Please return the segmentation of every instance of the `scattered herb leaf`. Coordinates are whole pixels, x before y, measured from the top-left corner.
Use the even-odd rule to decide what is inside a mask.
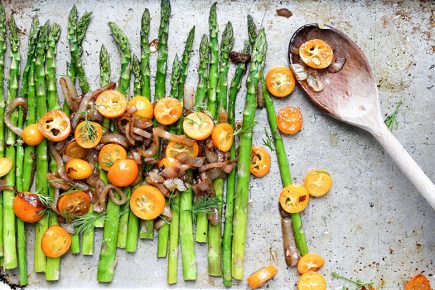
[[[267,130],[265,126],[264,130],[265,134],[265,138],[262,139],[263,145],[268,147],[272,152],[275,151],[274,146],[274,142],[272,137]]]
[[[374,283],[373,281],[369,281],[365,282],[361,280],[357,279],[358,280],[353,280],[349,278],[343,276],[335,272],[332,272],[332,277],[336,279],[340,279],[344,280],[353,284],[357,287],[356,290],[364,289],[369,286],[373,285]]]
[[[387,127],[392,131],[398,128],[398,123],[397,119],[398,113],[402,104],[402,101],[399,101],[396,106],[395,110],[389,115],[385,118],[384,122]]]

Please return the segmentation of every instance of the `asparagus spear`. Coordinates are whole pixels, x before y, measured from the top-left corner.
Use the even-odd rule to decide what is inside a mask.
[[[16,235],[15,218],[13,210],[13,200],[15,195],[13,191],[3,191],[3,204],[4,210],[3,215],[4,259],[4,265],[5,269],[13,269],[17,267]],[[20,40],[18,34],[18,32],[14,18],[12,17],[9,23],[10,60],[10,65],[8,87],[8,103],[10,103],[17,95],[20,72],[20,54],[19,50],[20,46]],[[5,178],[7,185],[15,186],[16,178],[16,150],[15,152],[16,137],[15,133],[9,130],[6,130],[6,157],[10,159],[13,163],[11,171],[7,174]],[[12,123],[16,125],[18,120],[18,113],[16,110],[11,117]]]
[[[177,280],[178,262],[178,244],[179,240],[180,218],[180,193],[176,193],[173,203],[171,207],[173,217],[171,221],[170,228],[170,240],[169,244],[168,265],[168,284],[176,284]]]
[[[68,62],[66,62],[66,75],[72,80],[76,79],[75,78],[74,73],[75,75],[75,70],[72,65]],[[70,113],[70,109],[66,101],[64,99],[63,107],[62,105],[62,109],[69,117]]]
[[[157,69],[155,81],[155,100],[159,100],[160,98],[164,97],[166,92],[165,85],[167,67],[167,63],[168,51],[167,47],[169,28],[169,20],[171,12],[170,0],[161,0],[161,15],[159,31],[158,35],[159,41],[159,47],[157,63]]]
[[[140,35],[141,39],[140,43],[141,47],[141,68],[142,96],[151,99],[150,79],[150,69],[149,60],[150,56],[149,41],[150,19],[150,14],[148,9],[145,9],[142,16],[141,25],[141,30]],[[153,239],[154,235],[154,231],[153,220],[141,220],[140,238]]]
[[[46,95],[45,70],[44,64],[45,64],[46,51],[49,29],[49,22],[46,22],[40,31],[39,39],[37,43],[35,61],[35,82],[37,119],[39,119],[47,112]],[[47,178],[48,168],[47,141],[43,140],[36,148],[36,190],[42,195],[48,195],[48,182]],[[41,239],[48,227],[48,217],[46,216],[36,224],[34,256],[34,268],[35,272],[44,272],[46,269],[46,258],[41,249]]]
[[[158,241],[157,256],[158,258],[162,258],[166,257],[167,253],[168,246],[169,234],[170,229],[169,224],[165,223],[158,231]]]
[[[185,45],[185,46],[181,60],[181,64],[180,73],[178,84],[178,97],[181,101],[184,97],[184,88],[188,72],[188,66],[190,59],[193,44],[195,32],[195,25],[190,31],[187,38]]]
[[[207,88],[208,67],[209,55],[209,50],[208,37],[204,34],[202,37],[199,50],[199,58],[200,56],[198,71],[198,83],[195,98],[195,108],[197,109],[204,106],[206,98]]]
[[[118,47],[118,49],[121,55],[121,74],[118,86],[118,90],[127,98],[129,97],[130,79],[131,69],[130,65],[131,59],[131,52],[130,43],[127,37],[124,32],[120,29],[118,25],[110,21],[108,24],[111,31],[113,37]]]
[[[106,218],[104,224],[103,240],[99,260],[97,278],[99,282],[109,282],[113,280],[114,268],[116,264],[116,250],[118,231],[120,207],[114,203],[109,198],[106,211]],[[110,68],[110,64],[107,52],[103,45],[100,52],[100,86],[104,86],[109,83],[111,71]],[[106,184],[108,181],[106,172],[100,168],[100,177]]]
[[[191,281],[196,280],[197,276],[196,259],[195,251],[193,229],[192,214],[191,210],[193,197],[191,185],[188,185],[188,189],[181,193],[180,200],[180,227],[179,232],[181,248],[182,256],[183,278],[186,281]]]
[[[257,36],[257,29],[254,20],[252,16],[248,14],[247,19],[248,26],[248,30],[249,42],[252,49],[254,47]]]
[[[233,225],[233,231],[234,233],[232,247],[232,276],[236,279],[243,280],[244,268],[244,255],[246,238],[248,215],[248,200],[249,192],[250,170],[249,166],[251,153],[252,141],[252,129],[254,125],[254,121],[256,108],[256,90],[261,72],[264,66],[267,47],[266,35],[264,29],[261,29],[257,38],[253,49],[252,60],[249,75],[247,81],[247,90],[245,108],[243,115],[243,119],[242,132],[240,138],[240,151],[238,161],[237,182]]]
[[[228,77],[229,65],[229,53],[233,47],[234,41],[233,32],[233,28],[231,22],[228,22],[223,33],[222,38],[220,50],[220,54],[219,65],[220,63],[219,72],[217,92],[218,112],[226,112],[227,100]]]
[[[133,92],[135,96],[140,96],[141,94],[141,87],[142,85],[140,67],[140,62],[137,56],[133,54],[132,61],[132,72],[134,77],[133,86]]]
[[[171,87],[170,96],[176,98],[178,98],[179,94],[178,89],[178,82],[180,75],[180,73],[181,65],[177,54],[176,53],[172,66],[172,71],[170,81]]]
[[[227,179],[226,198],[225,219],[223,241],[223,254],[222,252],[223,260],[223,270],[224,286],[232,286],[231,248],[233,231],[234,198],[236,178],[236,168],[233,168]],[[243,63],[239,63],[236,68],[233,79],[230,86],[228,110],[228,122],[235,130],[235,106],[237,95],[241,87],[241,81],[243,76],[246,72],[247,64]],[[234,142],[230,150],[230,159],[236,159],[236,146]],[[243,53],[250,53],[250,44],[246,40]]]
[[[275,147],[281,176],[282,186],[284,187],[292,184],[292,178],[290,172],[289,165],[282,138],[279,132],[277,125],[275,109],[271,98],[267,90],[266,85],[264,78],[262,79],[263,87],[263,92],[265,104],[267,112],[268,119],[274,142]],[[308,251],[307,245],[304,232],[302,228],[302,222],[299,213],[292,213],[291,217],[293,229],[296,245],[299,251],[301,256],[306,255]]]
[[[90,86],[87,79],[84,69],[82,59],[83,50],[82,45],[84,39],[89,25],[91,20],[92,12],[86,12],[79,20],[77,28],[77,41],[78,49],[73,56],[75,68],[76,68],[77,76],[82,93],[86,93],[90,90]]]
[[[180,196],[181,192],[174,192],[175,196],[172,202],[169,202],[172,212],[173,217],[170,224],[170,228],[168,264],[168,284],[176,284],[177,280],[178,268],[178,245],[179,241],[180,219]],[[178,92],[179,86],[179,79],[180,79],[183,67],[183,63],[180,63],[177,53],[174,58],[171,77],[170,81],[171,87],[171,96],[178,98],[181,101],[183,101],[182,93]],[[182,129],[178,129],[178,123],[170,126],[170,132],[180,134]],[[182,122],[183,116],[178,122],[180,125]],[[184,67],[186,70],[186,76],[187,74],[187,63]],[[190,45],[188,40],[186,46]],[[159,241],[161,237],[159,234]],[[190,51],[188,47],[186,49]]]
[[[216,13],[217,6],[216,2],[211,6],[209,18],[210,48],[210,65],[209,69],[208,90],[208,110],[212,116],[216,116],[216,88],[218,80],[218,34],[217,11]]]
[[[20,285],[27,285],[27,268],[26,253],[25,232],[24,223],[18,219],[17,220],[18,255],[20,271]],[[27,92],[27,98],[28,108],[26,121],[27,125],[36,123],[36,110],[35,87],[35,80],[34,76],[35,72],[35,67],[32,61],[27,76],[28,79],[27,84],[28,87]],[[30,191],[33,180],[33,172],[35,157],[35,148],[32,146],[26,146],[24,151],[23,178],[23,191],[27,192]],[[35,32],[36,38],[39,32]],[[39,21],[37,25],[39,27]],[[32,36],[32,30],[30,34]],[[34,57],[32,57],[33,61]]]
[[[169,30],[169,20],[171,12],[170,0],[161,0],[161,14],[159,32],[158,36],[159,38],[159,47],[157,63],[157,69],[155,81],[155,94],[154,96],[155,100],[158,100],[165,96],[166,90],[165,82],[166,82],[167,61],[167,57],[168,53],[167,45]],[[157,256],[160,258],[165,257],[167,253],[168,242],[169,236],[169,225],[165,224],[159,229],[158,234],[158,243]]]
[[[184,96],[184,87],[188,72],[188,66],[194,38],[195,30],[194,26],[190,31],[187,38],[181,61],[179,62],[177,54],[174,60],[173,71],[171,77],[171,96],[178,98],[179,100],[183,102]],[[175,284],[177,280],[178,256],[179,227],[180,221],[180,192],[175,199],[173,209],[173,219],[170,226],[170,238],[168,266],[168,284]],[[182,134],[182,126],[183,116],[178,122],[178,124],[172,127],[171,130],[178,134]],[[192,258],[191,254],[188,258]]]
[[[206,101],[207,87],[208,75],[209,53],[209,45],[207,36],[204,34],[201,40],[199,52],[200,58],[198,72],[198,84],[195,99],[195,109],[200,110],[205,107]],[[198,213],[197,217],[196,232],[196,242],[206,243],[207,239],[208,222],[206,213]]]
[[[216,91],[219,113],[226,112],[227,100],[227,84],[229,65],[229,55],[228,55],[234,44],[233,29],[231,22],[228,22],[223,32],[220,50],[220,57],[219,61],[220,65],[219,71],[218,86]],[[208,273],[212,276],[222,276],[222,248],[221,225],[221,221],[215,226],[209,224],[208,251]],[[218,178],[213,181],[213,185],[216,196],[220,202],[220,205],[218,209],[219,215],[219,220],[221,220],[222,207],[225,179],[223,178]],[[214,117],[216,118],[216,113]]]
[[[134,214],[130,212],[130,213],[128,217],[127,236],[126,245],[126,251],[132,253],[136,252],[138,242],[139,234],[139,218]],[[125,203],[127,204],[129,210],[129,202]]]
[[[150,72],[149,59],[150,55],[149,42],[150,20],[150,14],[148,9],[145,9],[142,16],[141,25],[140,37],[141,53],[141,95],[149,99],[151,98],[150,81]]]
[[[103,240],[99,260],[97,278],[99,282],[111,282],[113,279],[114,271],[116,264],[116,249],[118,242],[119,230],[121,226],[120,216],[121,214],[121,208],[110,199],[109,198],[106,211],[107,211],[104,225]],[[130,62],[131,52],[129,40],[118,26],[114,22],[109,22],[109,26],[116,43],[121,54],[121,73],[118,90],[127,97],[129,93],[130,85]],[[124,216],[127,218],[124,218],[123,227],[127,230],[128,214],[129,210]],[[130,189],[125,189],[126,197],[130,195]],[[129,207],[129,202],[125,204]]]
[[[126,251],[132,253],[136,252],[139,234],[139,219],[135,214],[130,213],[128,217],[128,221],[126,241]],[[133,89],[135,95],[141,95],[141,83],[140,64],[139,60],[136,55],[133,54],[132,63],[132,70],[134,77],[134,85]],[[129,202],[127,202],[127,206],[129,206]]]
[[[74,62],[74,57],[72,56],[76,55],[78,49],[77,38],[77,20],[78,18],[77,9],[75,5],[74,4],[72,8],[70,11],[68,19],[68,24],[67,31],[68,29],[68,34],[67,36],[70,48],[71,62],[67,64],[67,75],[72,79],[74,83],[77,77],[76,66]]]
[[[28,42],[28,53],[27,57],[26,66],[23,73],[21,94],[26,96],[28,105],[27,111],[26,124],[28,125],[36,123],[36,108],[35,91],[34,66],[36,46],[36,42],[38,41],[39,27],[39,21],[37,17],[34,17],[33,19]],[[35,149],[33,146],[26,146],[24,153],[23,184],[24,191],[30,191],[31,186],[33,182],[32,177],[32,171],[34,159],[34,155]]]
[[[4,62],[6,50],[6,17],[4,7],[0,2],[0,157],[4,157],[5,155],[4,132],[5,134],[4,121],[5,104],[4,97],[4,81],[5,67]],[[3,261],[4,249],[3,228],[3,200],[4,199],[0,198],[0,257],[2,263]]]
[[[105,86],[109,84],[111,71],[108,53],[104,45],[102,45],[100,51],[99,57],[100,67],[100,85],[101,87]],[[110,126],[110,119],[106,118],[104,118],[103,123],[103,127],[106,131],[109,130]]]
[[[99,57],[100,75],[100,80],[99,82],[101,87],[105,86],[109,84],[111,72],[110,63],[107,51],[104,45],[102,45],[100,51]],[[104,226],[105,215],[100,215],[95,221],[94,226],[97,228],[103,228]],[[105,184],[108,184],[107,172],[101,168],[99,168],[100,179],[102,179]],[[103,121],[103,126],[107,132],[110,128],[110,119],[104,118]],[[86,249],[83,249],[84,254]]]
[[[75,82],[77,78],[83,94],[91,90],[85,74],[82,61],[82,56],[83,52],[82,45],[88,27],[92,16],[92,12],[86,12],[79,20],[77,9],[75,5],[73,5],[68,18],[68,39],[70,47],[71,62],[67,66],[67,75]],[[72,237],[71,252],[77,255],[80,251],[80,238],[78,234],[74,234]],[[69,114],[69,109],[65,102],[64,105],[63,110]]]
[[[153,240],[154,236],[154,221],[152,220],[142,220],[141,223],[140,234],[139,234],[141,239],[149,239]]]
[[[46,59],[45,68],[46,66],[46,73],[48,109],[50,111],[60,108],[57,92],[56,67],[56,48],[60,35],[60,26],[57,24],[53,24],[50,29],[47,46]],[[59,280],[60,262],[60,258],[51,258],[47,257],[46,274],[46,281],[54,281]],[[58,225],[57,216],[53,214],[49,216],[49,226]],[[57,164],[53,157],[50,163],[50,168],[51,172],[57,172]],[[53,199],[55,194],[55,189],[50,186],[49,189],[49,194]]]
[[[24,227],[24,222],[18,218],[16,218],[17,230],[17,241],[18,263],[20,274],[20,285],[23,286],[27,285],[27,268],[26,245],[26,231]],[[38,19],[34,17],[29,36],[27,58],[25,67],[23,73],[20,92],[22,97],[27,97],[29,89],[28,86],[28,82],[30,67],[33,60],[33,53],[34,55],[36,41],[38,37],[39,23]],[[24,167],[25,153],[21,139],[17,143],[16,178],[17,190],[20,192],[27,191],[24,187]],[[23,110],[18,110],[18,127],[22,128],[24,124]],[[33,120],[35,112],[33,109]],[[31,105],[34,107],[34,103]]]
[[[180,200],[180,227],[179,232],[182,256],[183,278],[186,281],[196,280],[197,276],[196,259],[194,244],[192,213],[191,211],[193,198],[192,189],[189,184],[187,190],[181,193]],[[202,91],[199,90],[199,84],[195,97],[195,108],[202,106],[205,100],[206,88],[206,82],[208,63],[208,40],[206,35],[204,35],[201,41],[200,50],[200,65],[198,70],[199,78],[199,83],[202,83]],[[187,49],[190,53],[191,48]],[[207,221],[206,216],[204,221]],[[186,42],[186,48],[188,43]],[[191,172],[187,173],[191,175]]]
[[[121,54],[121,73],[119,82],[118,86],[118,90],[123,93],[126,98],[128,98],[130,93],[131,61],[131,52],[130,43],[127,37],[124,32],[120,29],[118,25],[110,21],[108,24],[111,30],[113,36],[118,47],[118,49]],[[118,231],[117,247],[121,248],[126,248],[127,238],[128,222],[130,211],[128,202],[122,206],[121,212],[122,214],[119,221],[120,225]],[[131,188],[127,186],[124,191],[128,199],[131,193]]]
[[[70,46],[71,62],[71,72],[73,79],[77,78],[79,82],[80,87],[83,93],[89,92],[90,87],[85,74],[82,61],[82,56],[83,52],[82,45],[86,32],[91,20],[92,12],[86,12],[79,20],[78,17],[77,9],[74,4],[69,14],[68,23],[68,38]]]

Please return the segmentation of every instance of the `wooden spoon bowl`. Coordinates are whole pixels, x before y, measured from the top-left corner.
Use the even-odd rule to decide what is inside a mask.
[[[376,81],[367,59],[361,49],[345,34],[331,26],[320,27],[316,24],[308,24],[299,28],[293,35],[289,44],[289,60],[291,64],[301,63],[299,55],[291,52],[298,48],[305,42],[312,39],[321,39],[330,45],[334,52],[334,57],[341,57],[346,59],[345,63],[341,70],[335,73],[330,72],[326,69],[318,70],[319,78],[324,82],[325,86],[323,90],[318,93],[309,87],[306,80],[298,81],[313,103],[333,117],[337,119],[361,128],[369,132],[375,137],[405,174],[435,210],[435,186],[431,181],[384,124],[381,112]]]

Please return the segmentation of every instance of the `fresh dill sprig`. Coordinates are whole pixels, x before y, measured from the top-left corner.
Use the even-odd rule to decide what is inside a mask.
[[[129,205],[125,206],[121,206],[121,211],[120,209],[119,216],[121,216],[127,214],[130,209]]]
[[[83,191],[79,188],[74,186],[72,187],[68,190],[60,194],[60,196],[66,195],[71,193]]]
[[[159,216],[166,224],[170,225],[171,223],[172,222],[165,217],[166,216],[161,215]]]
[[[262,139],[263,145],[268,147],[272,152],[275,151],[274,146],[274,142],[272,137],[267,130],[266,127],[264,128],[265,138]]]
[[[245,132],[250,131],[254,129],[257,124],[257,120],[256,122],[255,119],[253,124],[248,126],[247,128],[243,128],[243,126],[235,130],[233,134],[231,135],[235,136],[239,135],[243,133],[247,133]]]
[[[175,203],[175,198],[177,194],[174,189],[169,195],[168,202],[169,207],[173,210],[178,210],[179,208],[175,205],[174,201]]]
[[[387,127],[392,131],[398,128],[398,123],[397,119],[398,113],[402,104],[402,101],[399,101],[396,106],[395,110],[385,118],[384,122]]]
[[[37,213],[39,214],[37,215],[40,215],[50,217],[50,215],[54,214],[55,215],[54,211],[49,207],[46,208],[41,211]]]
[[[202,126],[205,122],[205,121],[201,116],[200,114],[196,113],[195,114],[198,120],[196,120],[192,118],[189,117],[185,118],[189,123],[191,125],[195,124],[196,125],[199,127],[203,127]]]
[[[192,213],[193,224],[194,223],[196,223],[196,218],[198,214],[203,213],[208,213],[212,210],[211,209],[220,207],[220,206],[222,202],[215,196],[213,197],[205,197],[198,200],[194,202],[191,208],[191,209],[185,211],[188,211]]]
[[[108,158],[107,158],[105,155],[104,160],[102,163],[107,167],[111,167],[113,165],[113,161]]]
[[[53,197],[41,194],[37,191],[33,193],[38,197],[38,198],[44,206],[49,207],[54,202],[54,198]]]
[[[333,278],[337,279],[341,279],[354,284],[356,287],[356,289],[354,290],[359,290],[363,288],[365,288],[374,284],[374,281],[371,281],[365,282],[361,280],[357,279],[358,280],[353,280],[343,276],[335,272],[332,272],[331,274]]]
[[[85,119],[83,122],[84,125],[80,127],[80,132],[82,136],[86,136],[87,140],[91,140],[92,141],[96,138],[97,134],[97,131],[94,125],[89,119],[88,117],[92,115],[95,109],[94,106],[90,106],[90,107],[89,111],[81,112],[85,117]]]
[[[74,219],[72,223],[74,227],[75,234],[82,234],[93,229],[96,220],[101,218],[105,219],[106,213],[105,211],[98,213],[94,211],[90,211],[86,214],[78,217]]]

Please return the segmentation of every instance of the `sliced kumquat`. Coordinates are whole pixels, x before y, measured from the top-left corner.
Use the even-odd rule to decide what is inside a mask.
[[[278,270],[275,266],[271,265],[269,265],[257,271],[251,275],[247,278],[248,284],[251,289],[256,289],[261,287],[267,283],[270,280],[277,274]]]
[[[318,39],[312,39],[302,44],[299,49],[299,54],[302,61],[309,66],[316,69],[322,69],[328,67],[332,63],[333,57],[333,51],[327,43],[322,40]]]
[[[291,213],[297,213],[303,211],[307,207],[309,200],[309,194],[307,190],[304,186],[297,184],[290,184],[283,189],[279,197],[279,201],[282,207],[286,212]]]
[[[270,156],[268,152],[263,147],[259,146],[253,146],[251,152],[251,159],[250,170],[251,174],[257,177],[263,177],[269,173],[271,164]]]
[[[304,180],[304,185],[305,187],[308,191],[310,195],[316,197],[320,197],[326,195],[330,190],[332,186],[332,179],[329,173],[323,170],[313,170],[309,172],[308,172]]]
[[[286,97],[292,93],[294,89],[296,84],[295,79],[291,70],[287,67],[274,67],[267,72],[266,79],[266,85],[269,92],[273,95],[277,97]]]

